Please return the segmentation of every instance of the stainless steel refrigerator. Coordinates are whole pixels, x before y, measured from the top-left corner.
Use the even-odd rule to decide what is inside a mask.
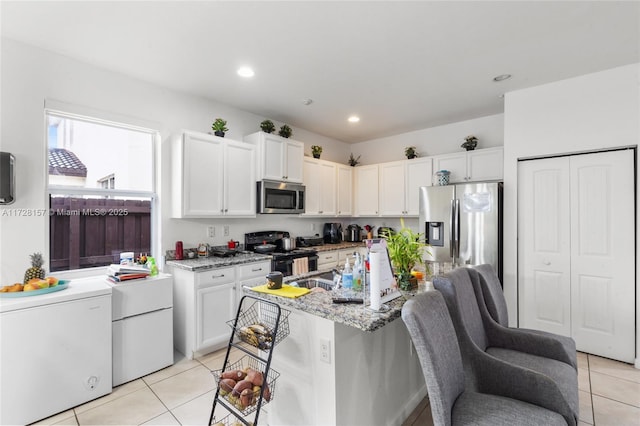
[[[455,267],[469,265],[492,264],[502,282],[502,200],[503,186],[502,182],[479,182],[439,186],[421,187],[419,194],[420,209],[419,214],[419,231],[425,235],[425,239],[429,246],[429,254],[424,257],[427,262],[450,263]]]

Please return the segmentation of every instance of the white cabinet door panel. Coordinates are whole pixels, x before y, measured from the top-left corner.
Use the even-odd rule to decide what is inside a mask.
[[[495,149],[487,149],[468,151],[467,154],[467,177],[469,181],[499,180],[503,178],[503,148],[497,148]]]
[[[457,153],[455,154],[451,154],[436,156],[433,159],[434,163],[433,167],[434,173],[441,170],[448,170],[450,173],[450,183],[458,183],[467,181],[467,158],[466,153]],[[437,182],[433,183],[437,185]]]
[[[401,216],[405,214],[405,166],[403,161],[398,162],[384,163],[379,165],[380,183],[380,196],[379,200],[380,208],[380,214],[384,216]]]
[[[578,350],[632,363],[635,353],[634,343],[635,327],[635,252],[633,152],[628,150],[575,156],[571,157],[571,256],[572,286],[572,331]]]
[[[234,318],[236,313],[236,291],[235,282],[197,290],[196,301],[197,305],[196,310],[197,319],[196,324],[196,350],[213,347],[221,347],[228,343],[230,335],[230,330],[225,321],[229,320]]]
[[[287,141],[286,146],[286,180],[290,182],[303,183],[303,166],[304,148],[304,144],[294,141]]]
[[[256,190],[255,165],[255,150],[252,146],[242,143],[236,143],[228,142],[225,151],[225,202],[224,215],[244,216],[243,215],[256,217],[256,198],[254,195]]]
[[[433,171],[431,158],[424,159],[410,160],[406,163],[405,210],[408,215],[417,216],[419,215],[419,188],[422,186],[431,186]]]
[[[194,134],[186,134],[184,144],[183,187],[184,201],[183,213],[185,217],[201,217],[221,215],[223,208],[223,195],[222,191],[223,173],[223,152],[224,148],[223,143],[212,138],[201,138]]]
[[[284,161],[285,157],[285,144],[281,139],[265,136],[263,145],[262,158],[261,157],[262,164],[263,178],[270,180],[283,180],[285,176],[285,165]]]
[[[353,212],[353,200],[352,202],[353,186],[352,172],[353,167],[347,166],[337,165],[337,182],[336,186],[337,196],[337,216],[351,216]]]
[[[570,249],[569,184],[568,157],[537,161],[525,161],[518,164],[518,219],[519,261],[520,326],[524,327],[538,329],[568,336],[571,334],[570,277]]]
[[[378,165],[356,167],[354,171],[355,175],[355,216],[378,216],[379,189],[378,176]]]

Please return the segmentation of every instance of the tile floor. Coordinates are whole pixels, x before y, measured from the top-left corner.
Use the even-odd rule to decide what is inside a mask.
[[[194,360],[187,360],[177,353],[177,362],[172,366],[118,387],[110,394],[37,423],[43,425],[203,425],[207,423],[214,394],[215,382],[209,370],[222,368],[226,348]],[[630,365],[578,352],[580,404],[580,426],[591,425],[640,426],[640,371]],[[407,426],[432,424],[429,402],[425,398],[403,424]],[[239,359],[243,354],[238,351],[231,354],[231,361]]]

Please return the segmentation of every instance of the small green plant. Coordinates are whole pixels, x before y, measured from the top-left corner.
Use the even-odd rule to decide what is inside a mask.
[[[405,148],[405,155],[408,159],[412,159],[418,157],[418,154],[415,146],[410,146]]]
[[[478,139],[475,136],[471,135],[465,138],[465,142],[461,145],[461,147],[466,149],[467,151],[475,149],[478,143]]]
[[[292,135],[292,130],[288,125],[284,124],[280,129],[278,133],[281,137],[288,138]]]
[[[398,278],[398,283],[401,290],[411,290],[411,285],[410,281],[411,275],[411,271],[414,266],[423,262],[423,255],[427,246],[424,240],[424,235],[420,233],[416,233],[411,229],[405,227],[403,219],[401,217],[401,229],[395,233],[388,233],[383,236],[386,240],[390,258],[396,274]]]
[[[212,129],[217,136],[221,136],[223,137],[225,132],[229,129],[226,127],[227,121],[221,118],[216,118],[212,125]]]
[[[356,159],[353,154],[354,153],[350,153],[350,158],[349,156],[348,164],[353,167],[354,167],[358,164],[361,157],[360,154]]]
[[[312,154],[314,158],[320,158],[320,156],[323,150],[322,146],[314,145],[312,145],[311,148]]]
[[[267,119],[267,120],[262,121],[260,125],[261,130],[266,133],[271,133],[275,130],[275,126],[273,122],[272,121]]]

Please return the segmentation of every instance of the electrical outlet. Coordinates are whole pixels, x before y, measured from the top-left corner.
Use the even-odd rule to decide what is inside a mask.
[[[223,229],[224,237],[229,236],[229,225],[224,225]]]
[[[329,364],[331,363],[331,344],[329,340],[325,339],[320,339],[320,360]]]
[[[210,238],[214,238],[215,236],[215,226],[207,226],[207,237]]]

